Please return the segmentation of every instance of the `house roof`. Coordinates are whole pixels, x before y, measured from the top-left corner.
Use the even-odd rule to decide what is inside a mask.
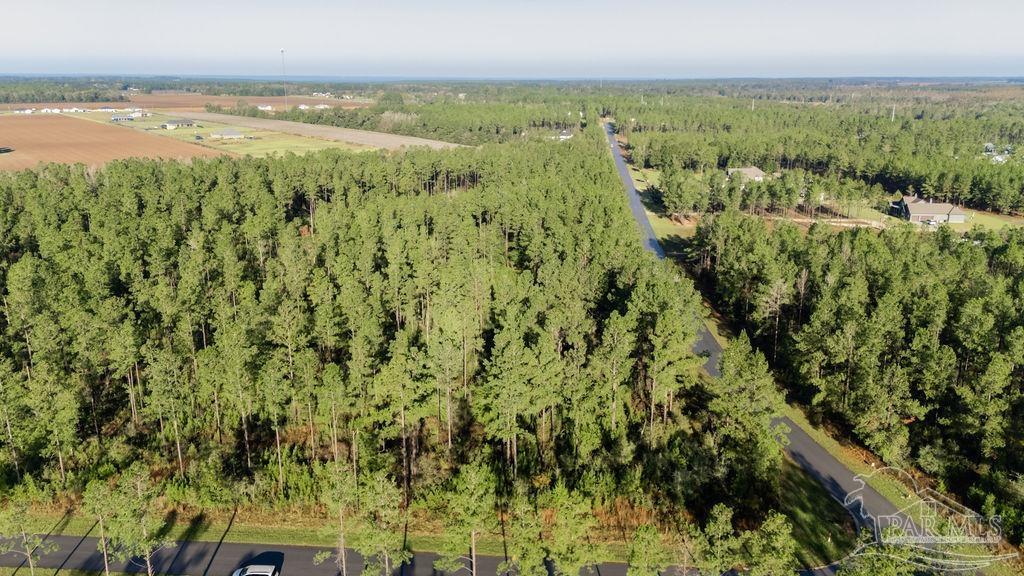
[[[226,128],[213,133],[214,135],[223,136],[242,136],[242,133],[235,129],[231,128]]]
[[[765,178],[766,173],[759,168],[752,166],[748,167],[734,168],[727,169],[727,175],[731,176],[735,173],[739,173],[749,179]]]
[[[941,202],[930,202],[924,199],[914,196],[904,196],[903,201],[906,205],[909,212],[913,215],[944,215],[951,214],[966,215],[963,211],[953,204]]]
[[[171,125],[181,125],[194,124],[194,121],[189,119],[172,119],[165,122],[164,124]]]

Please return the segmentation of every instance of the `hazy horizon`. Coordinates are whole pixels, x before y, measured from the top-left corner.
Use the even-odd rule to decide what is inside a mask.
[[[725,78],[1024,77],[1024,39],[1016,25],[1024,16],[1024,3],[996,0],[983,5],[953,0],[888,2],[869,0],[854,4],[791,0],[770,5],[752,0],[729,0],[713,4],[648,0],[630,3],[567,0],[545,3],[534,0],[510,3],[445,0],[423,5],[405,0],[386,0],[369,5],[321,0],[288,3],[263,0],[215,3],[183,0],[169,4],[119,0],[102,0],[87,7],[65,0],[37,4],[19,3],[5,9],[7,49],[0,57],[0,74],[46,74],[280,77],[281,49],[285,50],[287,75],[293,77],[512,79],[710,79]]]

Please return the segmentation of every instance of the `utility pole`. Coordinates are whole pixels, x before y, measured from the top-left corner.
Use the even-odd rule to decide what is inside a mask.
[[[893,105],[891,117],[891,123],[894,123],[895,119],[895,116],[896,106],[894,103]]]
[[[280,52],[281,56],[281,63],[282,75],[284,87],[284,107],[286,113],[288,110],[288,90],[286,73],[285,64],[285,50],[281,48]]]
[[[752,98],[751,105],[751,111],[754,111],[755,99],[756,98]]]

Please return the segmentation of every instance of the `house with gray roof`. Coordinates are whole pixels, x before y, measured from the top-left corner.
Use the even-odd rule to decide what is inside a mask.
[[[759,168],[754,166],[747,166],[749,167],[733,168],[727,169],[727,176],[731,178],[734,174],[738,174],[745,180],[758,182],[762,182],[766,176],[765,172]]]
[[[904,196],[897,204],[897,210],[901,216],[911,222],[922,223],[965,223],[967,214],[958,207],[953,204],[922,199],[916,196]]]

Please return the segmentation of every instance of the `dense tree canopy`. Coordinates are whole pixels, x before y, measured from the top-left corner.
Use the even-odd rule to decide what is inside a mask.
[[[406,104],[401,95],[393,92],[385,92],[372,107],[351,109],[336,107],[324,109],[296,109],[280,112],[267,112],[243,103],[231,109],[209,106],[208,110],[250,116],[265,117],[350,128],[387,132],[438,139],[470,145],[492,142],[508,142],[513,140],[550,138],[562,130],[574,131],[586,126],[585,105],[577,100],[543,103],[481,103],[461,101],[457,98],[417,104]]]
[[[1018,540],[1024,533],[1018,473],[1024,466],[1021,389],[1024,381],[1024,235],[1019,227],[991,233],[978,230],[961,237],[944,228],[933,234],[920,234],[910,224],[878,232],[866,229],[832,232],[817,223],[805,234],[793,225],[768,226],[763,220],[727,211],[700,224],[693,246],[692,261],[714,285],[714,294],[722,308],[750,328],[798,396],[839,417],[859,440],[891,465],[914,464],[943,479],[989,513],[1002,512],[1007,530]]]
[[[709,505],[725,500],[747,521],[758,521],[766,506],[713,487],[725,479],[744,496],[772,484],[781,449],[768,428],[772,405],[750,407],[756,414],[741,425],[729,418],[728,389],[703,390],[697,379],[698,360],[691,350],[701,313],[693,283],[642,251],[602,137],[593,127],[570,142],[540,142],[436,152],[417,149],[396,154],[327,152],[302,157],[225,159],[182,163],[136,160],[113,162],[100,171],[60,165],[0,176],[0,279],[4,300],[0,369],[1,465],[8,486],[31,476],[64,493],[86,490],[88,514],[103,520],[107,540],[143,558],[163,544],[153,540],[150,508],[122,517],[102,508],[95,496],[116,483],[147,497],[188,505],[324,505],[341,542],[360,550],[371,564],[393,566],[406,558],[403,541],[383,538],[419,509],[441,513],[449,540],[448,567],[495,525],[498,506],[523,523],[540,522],[540,548],[523,539],[519,564],[550,561],[567,573],[597,561],[599,551],[580,542],[597,522],[592,510],[619,497],[667,511],[687,506],[700,516]],[[635,492],[636,474],[645,469],[675,478],[673,489],[646,482]],[[475,502],[477,509],[437,506],[438,494],[452,502]],[[672,471],[690,461],[699,474],[684,480]],[[359,492],[358,502],[331,497],[346,490]],[[758,363],[747,348],[734,361]]]

